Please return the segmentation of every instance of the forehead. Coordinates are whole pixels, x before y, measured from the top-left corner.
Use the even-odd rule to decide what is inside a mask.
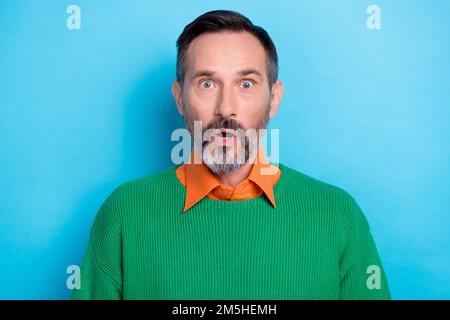
[[[239,71],[247,69],[257,69],[262,75],[267,75],[267,68],[266,53],[264,48],[256,37],[247,32],[222,32],[218,33],[209,33],[203,34],[193,40],[188,49],[186,59],[186,75],[190,76],[199,70],[206,70],[216,72],[224,75],[229,74],[234,74]]]

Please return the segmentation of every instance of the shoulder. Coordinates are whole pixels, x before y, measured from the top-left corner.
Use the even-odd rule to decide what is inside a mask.
[[[312,196],[324,200],[332,200],[342,204],[353,205],[356,203],[354,198],[347,191],[340,187],[323,181],[280,163],[279,167],[281,171],[281,176],[285,186],[287,186],[290,192],[299,193],[305,196]]]
[[[165,189],[173,187],[176,180],[177,179],[175,173],[176,166],[171,166],[161,171],[123,182],[113,189],[103,202],[97,215],[97,220],[102,220],[103,217],[109,219],[120,220],[123,215],[131,212],[134,208],[143,204],[147,204],[147,202],[156,198],[160,198]]]
[[[283,182],[280,188],[284,188],[285,192],[289,193],[290,198],[297,199],[303,203],[307,203],[313,212],[322,212],[327,215],[332,215],[340,221],[347,225],[356,223],[364,225],[368,225],[366,219],[359,205],[353,196],[347,191],[340,187],[320,180],[297,170],[280,163],[279,165],[281,172],[281,178]]]
[[[141,195],[142,193],[146,193],[160,190],[168,185],[173,185],[173,182],[177,179],[175,174],[176,166],[172,166],[160,171],[144,176],[134,179],[126,181],[122,183],[115,188],[110,195],[108,199],[115,202],[120,201],[127,199],[134,198]]]

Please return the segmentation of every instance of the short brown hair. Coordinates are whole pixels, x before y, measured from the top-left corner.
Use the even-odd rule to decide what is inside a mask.
[[[224,10],[215,10],[204,13],[186,26],[181,34],[178,38],[176,43],[177,47],[177,54],[176,77],[177,81],[183,86],[186,68],[185,63],[187,50],[191,42],[200,35],[206,33],[211,33],[225,31],[240,32],[245,31],[255,36],[260,42],[266,51],[268,70],[267,70],[269,85],[271,87],[278,77],[278,58],[275,45],[266,31],[262,27],[256,26],[246,17],[239,13],[234,11]]]

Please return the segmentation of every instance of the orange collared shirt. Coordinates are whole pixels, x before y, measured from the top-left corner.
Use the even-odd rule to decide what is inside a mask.
[[[279,168],[271,164],[267,163],[262,145],[258,150],[256,159],[247,178],[234,187],[227,185],[221,184],[217,177],[211,172],[207,166],[199,161],[200,158],[195,150],[192,151],[189,162],[182,165],[176,169],[176,175],[179,180],[186,188],[186,193],[185,204],[183,212],[185,212],[198,202],[205,197],[220,200],[232,201],[249,199],[257,197],[264,193],[274,207],[276,207],[273,188],[279,179],[281,174]]]

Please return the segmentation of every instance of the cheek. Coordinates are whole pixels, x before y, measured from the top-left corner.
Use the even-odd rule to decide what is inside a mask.
[[[212,101],[209,100],[202,97],[199,97],[194,94],[190,94],[190,95],[186,97],[186,102],[187,112],[189,116],[192,120],[202,121],[206,125],[213,117],[214,106]]]
[[[269,100],[266,96],[260,95],[256,96],[249,97],[251,96],[243,96],[240,100],[239,116],[243,118],[246,122],[250,121],[252,125],[257,119],[263,116],[269,104]]]

